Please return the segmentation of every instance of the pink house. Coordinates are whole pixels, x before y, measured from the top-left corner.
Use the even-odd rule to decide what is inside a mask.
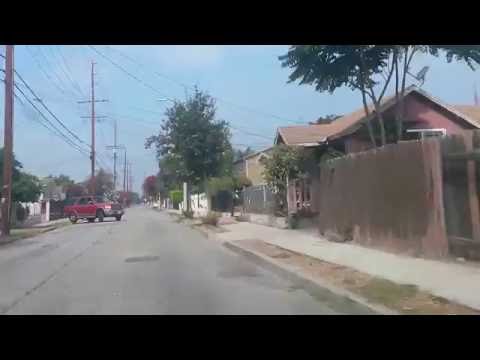
[[[464,105],[449,105],[433,97],[423,90],[415,86],[411,86],[406,91],[404,100],[405,112],[405,118],[403,122],[403,140],[409,140],[422,139],[426,137],[454,134],[461,134],[476,129],[480,129],[480,107]],[[373,126],[377,126],[375,119],[376,114],[371,104],[368,118],[363,107],[328,124],[317,124],[282,127],[278,128],[274,144],[283,144],[320,150],[333,149],[346,154],[364,151],[373,148],[366,126],[366,121],[370,119]],[[312,166],[312,177],[306,181],[297,181],[289,191],[289,210],[295,211],[307,204],[310,210],[315,213],[316,206],[312,200],[315,196],[315,182],[318,177],[318,167]],[[398,105],[395,96],[391,96],[383,100],[381,107],[387,133],[387,143],[395,143],[395,110]],[[381,139],[376,139],[378,145]],[[379,133],[377,128],[375,133]]]
[[[415,86],[411,86],[406,90],[404,102],[405,110],[405,119],[403,123],[404,140],[419,139],[430,136],[440,136],[450,134],[459,134],[469,130],[480,129],[480,107],[464,105],[449,105],[433,97],[423,90]],[[275,144],[285,144],[294,146],[313,147],[330,146],[346,153],[358,152],[370,149],[372,145],[365,125],[369,117],[375,127],[375,113],[371,104],[370,107],[371,114],[367,118],[363,107],[328,124],[291,126],[278,128]],[[391,129],[390,133],[395,134],[394,116],[397,105],[395,96],[391,96],[383,100],[381,107],[387,130]],[[395,142],[394,138],[390,137],[386,141]]]

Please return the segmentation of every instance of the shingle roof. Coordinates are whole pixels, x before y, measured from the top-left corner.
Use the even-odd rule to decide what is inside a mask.
[[[315,146],[326,141],[346,135],[357,130],[367,118],[363,107],[328,124],[303,125],[283,127],[278,127],[276,143],[280,136],[287,145]],[[433,97],[424,91],[413,85],[406,89],[405,95],[415,92],[435,103],[464,120],[475,127],[480,128],[480,107],[470,106],[450,106]],[[397,98],[394,95],[384,98],[381,105],[381,111],[384,111],[395,104]],[[370,116],[371,119],[375,115],[373,111],[373,105],[369,104]]]
[[[453,107],[464,114],[468,116],[472,119],[475,120],[480,126],[480,106],[466,105],[454,105]]]

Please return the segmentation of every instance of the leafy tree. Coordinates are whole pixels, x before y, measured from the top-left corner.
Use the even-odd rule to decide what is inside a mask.
[[[76,197],[89,194],[88,193],[88,191],[85,185],[84,184],[76,183],[71,185],[66,188],[66,197],[69,198]]]
[[[329,114],[331,115],[322,116],[318,118],[315,122],[311,122],[310,124],[328,124],[342,117],[341,115]]]
[[[110,173],[101,168],[97,172],[93,180],[95,185],[95,196],[111,196],[113,192],[114,187],[113,180],[113,174]],[[85,186],[88,190],[88,186],[90,183],[91,179],[87,178],[84,182],[83,186]]]
[[[225,121],[216,119],[216,109],[214,99],[206,93],[195,89],[195,93],[184,102],[175,102],[172,107],[166,110],[166,118],[163,122],[160,133],[146,139],[145,148],[155,146],[158,160],[167,169],[167,173],[175,178],[179,183],[185,181],[191,184],[196,185],[206,181],[209,177],[219,176],[231,166],[226,159],[232,155],[229,126]]]
[[[33,202],[37,201],[40,194],[42,190],[41,184],[39,178],[33,175],[26,173],[22,172],[17,180],[13,182],[12,191],[12,202]]]
[[[264,177],[266,182],[272,189],[281,191],[286,190],[287,183],[287,179],[291,179],[299,177],[304,171],[302,166],[306,157],[303,148],[284,145],[284,144],[274,146],[270,157],[263,159],[264,171]]]
[[[41,190],[40,180],[35,176],[21,171],[23,165],[18,161],[16,160],[13,154],[12,186],[12,192],[11,194],[12,202],[33,202],[37,201],[40,194]],[[3,148],[0,148],[0,188],[3,187]]]
[[[389,85],[393,79],[395,86],[395,95],[399,105],[395,116],[397,127],[397,139],[401,139],[402,135],[401,123],[404,112],[403,99],[405,91],[406,79],[414,55],[421,52],[436,56],[444,54],[448,62],[455,61],[465,61],[473,70],[475,64],[480,63],[480,46],[463,46],[441,45],[437,46],[415,45],[346,45],[342,46],[322,45],[303,45],[299,46],[291,46],[288,53],[279,57],[282,66],[294,69],[289,77],[289,82],[299,81],[299,85],[306,84],[314,85],[317,91],[332,93],[340,87],[346,86],[360,91],[365,112],[367,118],[371,111],[367,104],[367,96],[372,101],[380,131],[380,141],[383,146],[387,141],[387,137],[383,115],[379,110],[381,102]],[[376,146],[376,140],[372,124],[368,119],[366,123],[372,144]]]
[[[158,193],[158,183],[156,175],[152,175],[147,177],[144,181],[143,186],[144,193],[146,197],[155,197]]]
[[[76,182],[67,175],[61,174],[57,176],[50,175],[46,178],[51,180],[58,186],[62,186],[62,188],[64,191],[69,187],[75,184],[75,183]]]
[[[123,191],[119,191],[118,194],[117,201],[124,205],[128,207],[132,205],[132,204],[136,204],[140,203],[140,197],[138,193],[129,191],[130,192]]]
[[[252,148],[248,146],[245,150],[237,149],[234,152],[233,162],[244,158],[254,153],[255,152]]]

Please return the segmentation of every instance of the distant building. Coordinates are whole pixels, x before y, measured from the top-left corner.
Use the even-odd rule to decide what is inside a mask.
[[[274,147],[270,147],[257,152],[256,152],[234,162],[234,174],[238,176],[243,175],[251,181],[253,186],[262,185],[266,183],[263,176],[264,166],[262,163],[262,159],[267,158],[271,153]]]

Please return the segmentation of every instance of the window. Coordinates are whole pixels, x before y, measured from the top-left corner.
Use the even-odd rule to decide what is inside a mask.
[[[87,204],[87,198],[80,198],[78,202],[78,205],[83,205]]]
[[[439,137],[446,136],[446,129],[442,128],[437,128],[435,129],[410,129],[406,130],[407,134],[412,134],[417,139],[423,139],[431,137],[434,137],[441,136]]]

